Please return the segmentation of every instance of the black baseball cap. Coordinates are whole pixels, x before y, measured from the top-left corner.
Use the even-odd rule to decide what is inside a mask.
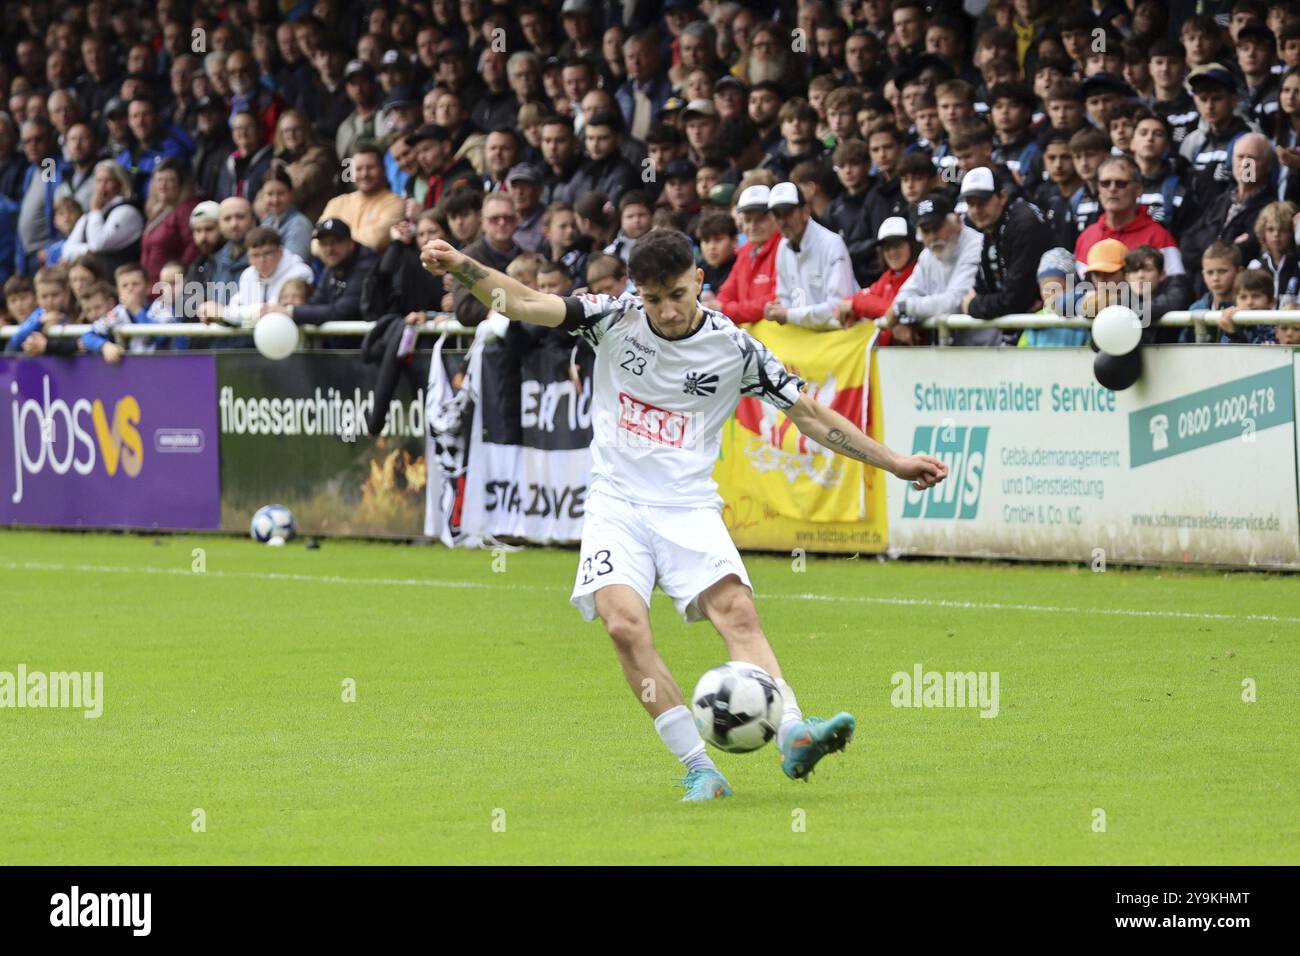
[[[342,219],[332,217],[323,220],[317,224],[314,233],[314,238],[334,237],[348,240],[352,239],[350,228]]]
[[[1136,97],[1135,89],[1121,78],[1105,71],[1100,71],[1086,78],[1082,85],[1082,93],[1085,99],[1107,91],[1114,92],[1126,98]]]
[[[402,106],[407,107],[418,105],[419,101],[414,90],[410,87],[400,85],[392,87],[383,105],[389,108]]]
[[[663,176],[666,181],[674,179],[689,179],[694,180],[698,171],[696,167],[689,159],[679,158],[669,163],[665,169]]]
[[[930,227],[938,225],[944,221],[954,210],[953,202],[943,193],[933,193],[921,199],[917,206],[916,219],[919,227]]]

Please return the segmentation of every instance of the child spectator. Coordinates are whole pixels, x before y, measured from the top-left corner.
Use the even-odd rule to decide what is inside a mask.
[[[30,277],[15,275],[6,280],[3,287],[5,303],[5,312],[0,315],[0,325],[21,325],[37,307],[34,285]]]
[[[291,278],[284,283],[277,298],[277,304],[284,305],[308,305],[312,291],[311,285],[305,278]]]
[[[890,217],[883,222],[877,234],[877,246],[882,262],[883,270],[879,278],[867,288],[840,302],[837,309],[837,316],[844,328],[862,319],[872,320],[883,316],[891,307],[900,288],[914,270],[919,252],[907,220],[900,217]],[[895,326],[881,330],[878,344],[921,344],[911,338],[912,333],[921,331],[907,326]],[[896,335],[900,330],[906,334]]]
[[[1278,322],[1275,327],[1274,332],[1277,344],[1285,346],[1300,346],[1300,321]]]
[[[696,186],[696,168],[688,159],[679,159],[670,163],[664,173],[664,184],[662,196],[663,204],[675,212],[683,213],[691,220],[700,212],[701,203]]]
[[[509,277],[515,279],[530,289],[534,290],[538,289],[538,271],[545,261],[539,254],[526,252],[516,257],[507,267],[506,272]]]
[[[827,115],[826,102],[829,95],[838,85],[834,77],[829,74],[822,74],[809,81],[808,88],[808,98],[809,104],[817,115],[818,119],[815,129],[815,137],[822,141],[823,146],[827,149],[833,149],[837,142],[831,133]]]
[[[118,302],[115,290],[108,282],[96,282],[83,294],[83,305],[87,315],[95,316],[91,330],[80,337],[79,344],[85,351],[98,353],[109,364],[120,364],[126,351],[111,339],[112,329],[116,326],[132,322],[129,315]]]
[[[1275,202],[1265,206],[1255,221],[1254,232],[1261,249],[1260,256],[1249,263],[1248,269],[1262,269],[1272,276],[1274,285],[1273,294],[1280,308],[1289,308],[1296,304],[1300,291],[1300,257],[1297,253],[1293,223],[1299,211],[1292,202]]]
[[[75,315],[75,304],[66,278],[60,269],[45,267],[37,271],[33,281],[36,305],[9,340],[5,348],[6,353],[22,351],[29,355],[54,354],[69,354],[76,350],[71,340],[48,339],[43,330],[52,326],[72,322]]]
[[[1242,259],[1239,246],[1235,243],[1216,241],[1206,248],[1201,261],[1202,279],[1208,291],[1206,295],[1195,301],[1190,308],[1194,311],[1214,311],[1231,309],[1234,304],[1234,291],[1236,279],[1242,267]],[[1185,343],[1196,342],[1195,327],[1188,327],[1182,330],[1180,341]],[[1236,330],[1230,321],[1220,317],[1218,326],[1226,332]]]
[[[690,221],[686,213],[677,211],[666,207],[659,207],[654,210],[651,219],[651,229],[667,229],[685,233],[691,233]]]
[[[575,210],[570,203],[556,202],[549,205],[543,215],[542,223],[543,235],[550,259],[559,263],[567,269],[571,278],[578,282],[585,273],[586,263],[592,247],[590,237],[580,233]]]
[[[1167,312],[1187,309],[1193,298],[1191,279],[1185,274],[1169,276],[1165,272],[1165,261],[1163,253],[1153,245],[1142,245],[1128,252],[1125,257],[1125,279],[1134,298],[1130,306],[1139,312],[1138,303],[1142,306],[1140,313],[1143,325],[1143,342],[1169,343],[1178,341],[1180,329],[1162,328],[1159,324]]]
[[[826,121],[829,132],[823,139],[823,144],[829,149],[834,149],[846,141],[861,139],[861,131],[857,124],[857,115],[864,109],[865,99],[861,91],[852,87],[840,87],[830,93],[825,100]]]
[[[117,268],[114,274],[116,288],[112,304],[105,302],[102,293],[86,297],[87,315],[93,316],[92,329],[81,337],[81,343],[87,352],[100,354],[108,364],[116,364],[121,361],[123,350],[112,341],[112,333],[114,329],[127,324],[148,324],[152,321],[149,315],[149,284],[146,269],[140,263],[127,263]],[[132,336],[126,349],[135,354],[155,352],[158,346],[158,339]]]
[[[1092,286],[1080,299],[1078,312],[1088,319],[1093,319],[1102,309],[1115,304],[1126,305],[1132,300],[1125,279],[1125,258],[1128,251],[1121,240],[1111,238],[1098,241],[1088,249],[1085,265],[1085,273]]]
[[[1278,342],[1272,325],[1260,325],[1238,328],[1231,319],[1237,311],[1250,310],[1268,310],[1274,308],[1273,278],[1265,270],[1245,269],[1237,275],[1234,285],[1235,306],[1225,310],[1219,321],[1222,331],[1220,343],[1270,344]]]
[[[917,99],[914,120],[917,137],[916,141],[907,147],[907,152],[920,151],[933,155],[938,148],[946,142],[946,134],[940,119],[935,97],[927,91]]]
[[[900,162],[898,168],[899,192],[908,205],[908,222],[914,221],[916,205],[929,194],[942,188],[942,182],[938,170],[924,152],[906,154]],[[850,245],[851,254],[854,248]]]
[[[559,263],[545,259],[537,268],[536,277],[536,288],[540,293],[561,296],[569,295],[573,287],[572,281],[566,269]]]
[[[1037,271],[1037,280],[1043,305],[1037,314],[1046,316],[1073,317],[1079,314],[1072,297],[1077,266],[1074,255],[1065,247],[1056,247],[1045,252],[1040,259]],[[1049,347],[1077,347],[1087,344],[1089,332],[1085,329],[1061,328],[1027,329],[1022,334],[1018,344],[1022,347],[1038,348]]]
[[[701,216],[695,233],[700,248],[701,268],[704,272],[704,283],[700,300],[706,307],[717,308],[716,292],[721,289],[735,264],[738,231],[733,217],[728,213],[720,211],[708,211]]]
[[[599,252],[588,259],[586,271],[586,287],[589,292],[617,297],[628,291],[629,284],[626,265],[620,258]]]
[[[69,195],[55,201],[53,208],[53,217],[55,228],[64,238],[54,241],[47,247],[45,265],[50,266],[58,264],[61,258],[64,242],[80,218],[84,213],[84,209],[76,199]]]
[[[638,190],[630,190],[621,197],[619,204],[619,217],[620,227],[618,235],[603,249],[607,254],[616,255],[626,263],[636,241],[650,231],[653,225],[653,207],[648,195]]]
[[[146,310],[146,321],[153,323],[172,323],[185,321],[178,303],[183,301],[183,289],[185,266],[179,261],[173,260],[168,262],[160,269],[158,282],[154,286],[155,297]],[[177,338],[156,340],[159,348],[167,348],[181,350],[190,348],[189,337],[175,337]]]

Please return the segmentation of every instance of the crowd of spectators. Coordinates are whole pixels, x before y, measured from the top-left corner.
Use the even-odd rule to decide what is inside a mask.
[[[448,311],[467,327],[484,322],[489,310],[462,289],[419,268],[419,246],[435,237],[545,290],[625,291],[627,255],[651,228],[676,228],[692,237],[706,278],[702,300],[740,324],[769,320],[825,331],[881,319],[883,345],[932,344],[923,320],[955,312],[983,319],[1030,312],[1090,317],[1107,304],[1128,303],[1146,319],[1146,341],[1191,341],[1190,330],[1160,326],[1167,311],[1216,308],[1223,341],[1300,344],[1298,325],[1236,326],[1236,308],[1290,308],[1300,293],[1300,1],[1091,0],[1069,5],[1033,0],[765,0],[744,3],[682,0],[222,0],[26,0],[4,3],[0,77],[0,321],[16,327],[5,349],[32,355],[95,351],[111,363],[136,350],[247,346],[249,338],[130,337],[127,347],[112,334],[123,323],[220,322],[246,329],[273,310],[304,324],[363,318],[386,330]],[[1088,333],[1065,328],[1010,333],[991,326],[957,333],[960,345],[1077,345]],[[77,340],[45,334],[63,322],[94,326]],[[386,332],[367,341],[391,350],[407,338]]]

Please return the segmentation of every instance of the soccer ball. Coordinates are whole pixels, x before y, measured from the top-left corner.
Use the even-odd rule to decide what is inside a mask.
[[[281,545],[295,534],[294,519],[290,511],[282,505],[272,504],[259,509],[252,518],[250,532],[253,539],[263,544],[276,543],[272,540],[278,538]]]
[[[745,662],[732,661],[711,669],[701,677],[692,696],[692,711],[697,728],[705,741],[727,752],[746,752],[759,749],[775,736],[779,726],[783,708],[783,698],[772,676],[759,666]]]

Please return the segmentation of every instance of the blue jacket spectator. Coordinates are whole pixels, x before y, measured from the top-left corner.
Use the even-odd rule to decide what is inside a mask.
[[[172,158],[188,163],[194,151],[194,144],[189,135],[174,126],[160,126],[155,105],[149,100],[141,97],[131,101],[128,108],[128,122],[134,141],[131,147],[117,153],[114,158],[132,177],[132,184],[137,195],[147,195],[149,181],[156,166],[165,159]]]

